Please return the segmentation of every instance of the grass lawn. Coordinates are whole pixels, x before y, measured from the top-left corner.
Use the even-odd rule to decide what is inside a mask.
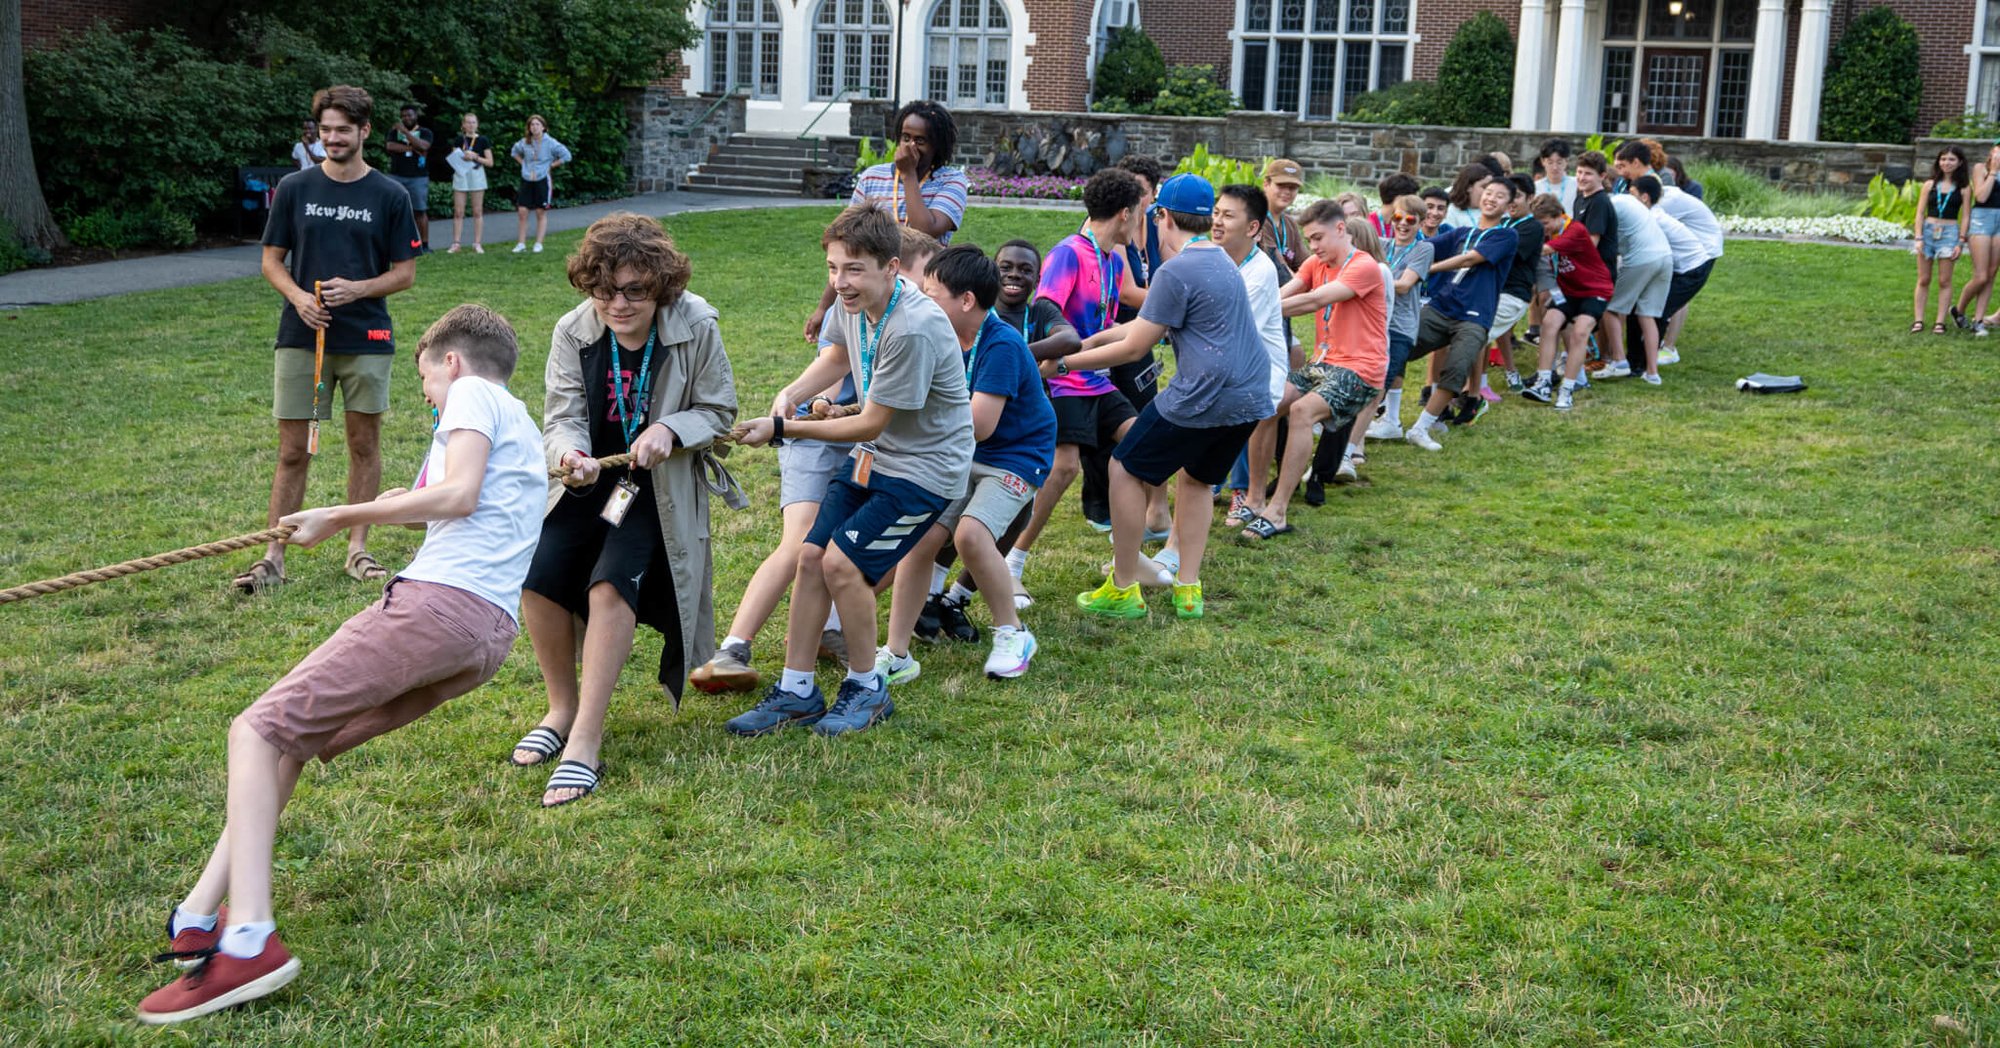
[[[1020,682],[985,682],[982,649],[920,650],[926,668],[884,728],[833,745],[803,733],[745,742],[720,729],[741,704],[694,695],[678,718],[650,683],[659,641],[645,631],[614,702],[602,793],[554,813],[537,808],[543,777],[502,760],[544,705],[525,638],[493,684],[305,778],[278,837],[276,897],[283,935],[306,969],[281,996],[162,1035],[141,1032],[130,1011],[168,973],[145,962],[220,825],[225,724],[373,594],[340,574],[341,542],[293,555],[290,586],[256,602],[223,595],[247,553],[0,608],[0,898],[0,1043],[378,1043],[1967,1044],[2000,1037],[2000,911],[1996,901],[2000,569],[1989,344],[1903,334],[1913,266],[1903,253],[1736,241],[1703,300],[1663,389],[1605,385],[1565,416],[1511,399],[1433,456],[1401,444],[1374,449],[1368,486],[1338,490],[1270,548],[1213,545],[1204,622],[1176,622],[1162,594],[1141,624],[1086,621],[1069,598],[1096,583],[1109,548],[1069,503],[1027,569],[1042,654]],[[275,438],[268,411],[275,296],[247,281],[0,316],[0,585],[261,528]],[[744,405],[758,411],[807,358],[797,330],[820,282],[819,210],[698,215],[671,224],[696,261],[693,288],[719,306]],[[543,255],[434,256],[393,307],[405,345],[450,304],[484,300],[515,319],[526,350],[515,389],[537,411],[549,328],[577,299],[560,274],[573,233]],[[777,535],[775,455],[742,449],[731,461],[756,504],[715,518],[721,621]],[[406,357],[385,430],[389,481],[407,482],[429,434]],[[1017,234],[1050,244],[1075,221],[1065,212],[977,210],[965,238],[990,246]],[[1807,375],[1804,397],[1747,397],[1729,382],[1754,370]],[[338,499],[345,456],[332,430],[308,498]],[[398,529],[373,544],[394,567],[419,537]],[[776,672],[782,619],[758,637],[758,666]]]

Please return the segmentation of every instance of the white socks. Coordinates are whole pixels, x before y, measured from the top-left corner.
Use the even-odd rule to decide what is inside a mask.
[[[858,682],[868,689],[873,690],[880,688],[882,684],[882,676],[879,670],[872,670],[866,673],[859,673],[850,668],[845,679]]]
[[[177,906],[174,910],[171,918],[170,937],[177,937],[181,932],[190,928],[198,928],[204,931],[213,931],[218,921],[217,914],[195,914]]]
[[[1006,559],[1010,574],[1017,579],[1021,578],[1024,568],[1029,556],[1029,551],[1016,548],[1009,552]]]
[[[1351,458],[1356,455],[1364,453],[1362,444],[1348,443],[1345,452],[1346,457]]]
[[[275,931],[275,921],[265,921],[229,925],[218,943],[220,952],[239,959],[249,959],[257,957],[262,953],[269,938]]]
[[[1418,420],[1413,424],[1412,429],[1418,431],[1423,431],[1428,429],[1438,420],[1438,416],[1432,414],[1426,410],[1420,413]]]
[[[1384,405],[1384,416],[1392,420],[1399,420],[1403,389],[1399,387],[1386,391]]]
[[[941,594],[944,590],[949,574],[949,568],[933,563],[932,575],[929,594],[934,596]]]
[[[780,684],[782,690],[801,697],[807,697],[811,694],[815,685],[813,672],[809,671],[796,671],[786,667],[782,672]]]
[[[965,587],[962,582],[953,582],[945,595],[947,599],[957,604],[964,605],[969,603],[974,594],[972,590]]]
[[[747,648],[751,642],[747,639],[733,635],[726,636],[721,646],[725,648],[735,645],[740,645]]]

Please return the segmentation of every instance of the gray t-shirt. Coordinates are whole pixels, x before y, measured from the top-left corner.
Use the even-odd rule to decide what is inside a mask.
[[[1389,332],[1414,339],[1418,330],[1422,295],[1429,270],[1434,260],[1434,246],[1427,241],[1416,240],[1405,249],[1391,242],[1384,244],[1392,280],[1398,280],[1407,272],[1413,271],[1418,275],[1416,284],[1407,292],[1395,295],[1389,321]]]
[[[899,276],[900,289],[893,310],[886,319],[861,398],[895,410],[890,422],[875,441],[874,471],[919,485],[946,500],[963,496],[975,444],[963,355],[948,317],[915,283]],[[826,330],[829,342],[845,348],[858,390],[864,386],[859,315],[836,309]]]
[[[1267,357],[1238,267],[1221,248],[1191,246],[1156,269],[1140,318],[1166,327],[1175,349],[1176,372],[1166,389],[1155,398],[1154,405],[1168,422],[1188,428],[1212,428],[1259,421],[1271,413]]]

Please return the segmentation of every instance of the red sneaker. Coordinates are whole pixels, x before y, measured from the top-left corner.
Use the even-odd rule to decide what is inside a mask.
[[[186,955],[170,958],[176,966],[185,969],[197,967],[201,962],[200,955],[216,946],[226,925],[227,910],[226,905],[218,908],[216,925],[213,929],[205,930],[195,927],[185,928],[178,936],[172,933],[173,914],[170,910],[167,927],[170,938],[168,953]]]
[[[179,979],[147,996],[138,1007],[137,1019],[144,1024],[164,1025],[198,1017],[271,994],[295,979],[301,967],[273,932],[260,956],[244,960],[216,951]]]

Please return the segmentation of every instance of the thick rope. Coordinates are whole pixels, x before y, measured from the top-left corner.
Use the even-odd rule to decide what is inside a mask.
[[[292,525],[282,526],[103,567],[27,584],[0,591],[0,605],[67,590],[190,561],[215,556],[286,539],[296,530]]]
[[[628,465],[634,457],[629,453],[622,453],[603,457],[596,460],[601,472],[607,472],[613,469]],[[570,466],[559,466],[547,472],[549,477],[559,479],[568,477],[574,472]]]

